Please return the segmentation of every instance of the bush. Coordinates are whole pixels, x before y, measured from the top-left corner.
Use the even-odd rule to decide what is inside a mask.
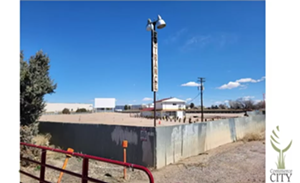
[[[80,108],[76,110],[76,113],[84,113],[88,111],[84,108]]]
[[[62,114],[70,114],[70,110],[68,108],[64,108],[62,112]]]

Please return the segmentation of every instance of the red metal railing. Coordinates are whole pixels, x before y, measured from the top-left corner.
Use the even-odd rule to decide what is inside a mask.
[[[113,160],[94,156],[86,155],[79,153],[74,153],[76,152],[71,153],[67,151],[47,147],[39,146],[31,144],[21,142],[20,144],[26,146],[36,148],[38,148],[42,150],[41,157],[41,162],[29,159],[30,158],[25,158],[21,156],[21,160],[28,161],[37,164],[41,166],[40,173],[40,177],[37,177],[21,170],[19,172],[23,174],[40,181],[40,183],[52,183],[50,182],[45,180],[45,167],[50,168],[59,171],[81,178],[81,183],[86,183],[89,181],[99,183],[107,183],[100,180],[95,179],[88,176],[89,164],[89,159],[98,160],[96,161],[101,161],[117,165],[124,166],[129,168],[136,169],[143,171],[146,173],[149,179],[150,183],[154,183],[154,179],[151,172],[146,168],[142,166]],[[70,171],[55,167],[55,166],[50,165],[46,164],[46,154],[47,150],[60,153],[67,154],[74,156],[83,158],[82,167],[82,174],[75,173]]]

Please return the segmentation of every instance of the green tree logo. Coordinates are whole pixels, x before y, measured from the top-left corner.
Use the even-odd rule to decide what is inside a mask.
[[[280,139],[279,137],[273,129],[271,137],[271,144],[275,151],[277,151],[279,154],[278,160],[277,161],[279,162],[276,163],[277,167],[277,169],[285,169],[285,158],[284,153],[290,148],[292,144],[292,139],[291,141],[287,147],[283,149],[279,149],[275,144],[281,145],[280,143]],[[277,133],[279,132],[279,126],[276,127]]]

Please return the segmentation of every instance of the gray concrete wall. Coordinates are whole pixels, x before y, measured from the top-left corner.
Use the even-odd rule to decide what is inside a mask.
[[[148,127],[122,126],[118,125],[89,124],[77,123],[40,122],[40,133],[50,133],[52,136],[50,143],[65,149],[72,148],[77,152],[83,153],[116,160],[123,161],[123,155],[122,140],[128,140],[127,157],[127,162],[149,167],[153,167],[160,168],[188,157],[194,156],[206,151],[237,140],[243,138],[245,134],[265,129],[265,115],[252,115],[248,117],[234,118],[215,121],[211,121],[202,123],[182,124],[172,126],[168,126]]]
[[[256,110],[252,111],[246,113],[250,116],[259,115],[263,115],[263,112],[260,110]]]
[[[156,131],[157,137],[156,160],[156,168],[160,168],[166,165],[177,162],[181,159],[196,155],[197,155],[201,152],[204,152],[205,148],[205,140],[207,123],[192,123],[194,124],[185,125],[167,126],[161,127],[157,127]]]
[[[156,167],[159,168],[163,167],[169,164],[177,162],[182,159],[192,156],[197,155],[208,150],[212,149],[225,144],[233,142],[243,137],[246,133],[250,133],[259,130],[264,130],[265,124],[265,115],[252,115],[254,116],[227,119],[202,123],[183,124],[174,126],[156,127]]]
[[[123,126],[111,125],[70,123],[48,122],[41,122],[39,127],[40,133],[50,133],[52,136],[50,143],[60,147],[66,150],[68,148],[73,148],[77,152],[116,160],[123,161],[123,153],[122,140],[128,140],[127,157],[127,162],[128,162],[148,167],[154,167],[154,136],[155,131],[153,127],[145,127]]]
[[[238,140],[243,138],[246,133],[250,133],[265,129],[265,115],[252,115],[254,116],[240,118],[236,118],[235,123],[236,137]]]

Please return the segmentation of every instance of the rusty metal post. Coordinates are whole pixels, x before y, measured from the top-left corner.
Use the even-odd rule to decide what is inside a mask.
[[[43,183],[45,180],[45,170],[46,166],[45,168],[46,160],[46,156],[47,150],[43,149],[42,148],[41,158],[41,162],[40,177],[40,183]]]
[[[87,181],[88,175],[89,161],[89,159],[85,157],[83,158],[82,171],[82,183],[88,183],[88,179]]]

